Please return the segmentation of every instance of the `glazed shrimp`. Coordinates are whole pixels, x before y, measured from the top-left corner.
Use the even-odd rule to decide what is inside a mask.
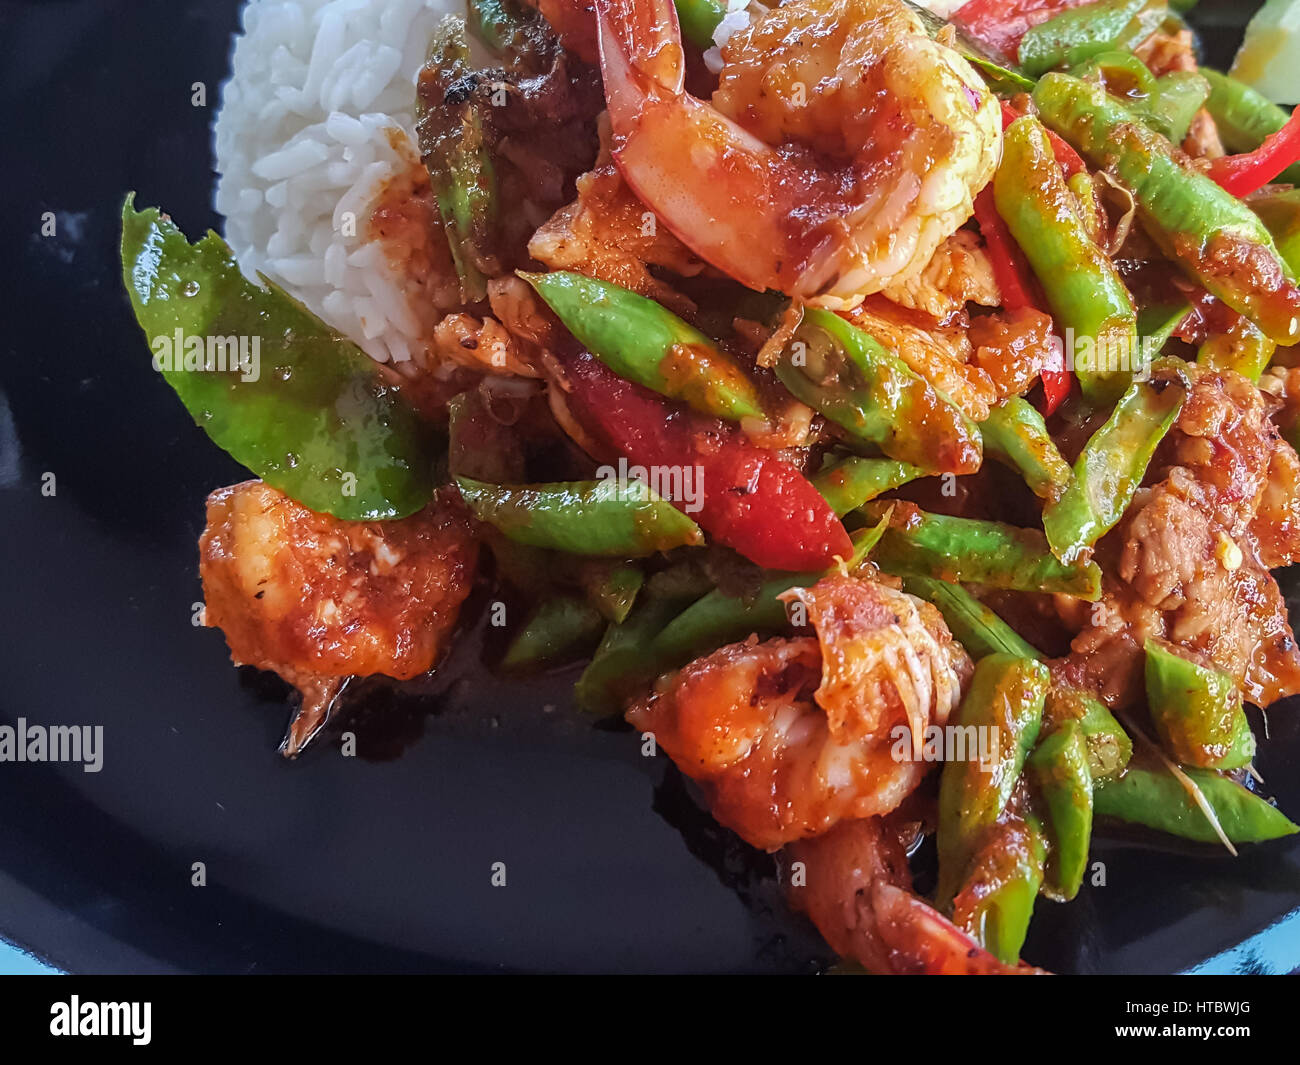
[[[802,301],[831,309],[851,309],[867,295],[923,270],[940,244],[971,216],[973,195],[989,182],[1000,153],[1001,129],[998,104],[965,59],[927,35],[920,20],[896,0],[789,0],[731,39],[723,50],[724,67],[711,105],[684,92],[684,56],[673,0],[595,0],[602,68],[617,165],[634,192],[675,235],[702,259],[753,289],[776,289]]]
[[[835,576],[793,593],[819,636],[741,643],[725,647],[662,680],[656,692],[628,709],[627,718],[637,728],[654,734],[658,744],[686,774],[700,783],[714,817],[754,846],[767,849],[827,831],[841,820],[891,812],[917,786],[929,765],[916,756],[923,729],[932,722],[942,724],[957,703],[972,666],[933,606],[875,581]]]
[[[805,913],[835,952],[877,974],[1030,974],[1040,970],[1005,965],[913,892],[906,854],[892,819],[873,818],[843,822],[826,834],[788,846],[783,852],[783,865],[792,872],[797,864],[801,875],[787,887],[791,906]]]

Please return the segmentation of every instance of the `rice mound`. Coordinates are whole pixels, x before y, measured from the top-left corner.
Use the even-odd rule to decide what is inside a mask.
[[[260,271],[280,283],[331,326],[352,339],[377,361],[404,364],[426,341],[406,285],[393,273],[379,244],[366,243],[366,220],[377,193],[418,158],[414,130],[415,82],[436,24],[448,13],[461,13],[457,0],[250,0],[242,13],[243,34],[235,39],[231,77],[225,84],[213,131],[218,182],[214,207],[226,218],[225,235],[248,277]]]

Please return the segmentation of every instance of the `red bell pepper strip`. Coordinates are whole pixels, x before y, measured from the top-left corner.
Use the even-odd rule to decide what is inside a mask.
[[[1258,190],[1278,176],[1290,166],[1300,161],[1300,108],[1298,108],[1281,128],[1267,137],[1259,147],[1249,152],[1221,157],[1210,161],[1208,175],[1226,191],[1240,198]]]
[[[1023,254],[997,210],[993,198],[993,187],[990,183],[974,199],[974,216],[985,241],[994,275],[1002,295],[1002,306],[1009,310],[1030,307],[1045,313],[1045,300]],[[1039,372],[1044,392],[1044,415],[1050,415],[1068,396],[1071,386],[1070,374],[1064,367],[1063,359],[1054,359],[1055,365],[1046,366]]]
[[[998,54],[1011,65],[1015,65],[1020,40],[1029,29],[1042,23],[1065,10],[1089,2],[1089,0],[970,0],[950,15],[950,20],[971,37]]]
[[[1056,160],[1062,171],[1067,178],[1085,170],[1085,163],[1077,151],[1052,130],[1045,129]],[[1000,100],[1002,111],[1002,125],[1004,130],[1024,113],[1015,110],[1007,100]]]
[[[565,397],[572,415],[638,466],[683,472],[698,470],[699,510],[687,509],[683,501],[669,500],[696,520],[717,542],[727,545],[764,568],[802,572],[827,568],[838,557],[851,558],[853,547],[846,530],[825,499],[795,467],[781,460],[774,452],[749,443],[739,429],[724,422],[670,404],[648,390],[619,377],[586,352],[560,357],[569,391]]]

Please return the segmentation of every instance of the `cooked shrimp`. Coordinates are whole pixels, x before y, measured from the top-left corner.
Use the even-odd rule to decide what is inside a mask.
[[[303,705],[284,750],[291,755],[321,726],[344,676],[380,674],[407,680],[431,669],[444,645],[471,584],[477,547],[466,519],[455,505],[439,500],[407,519],[381,522],[346,522],[309,510],[261,481],[249,481],[213,492],[208,498],[207,525],[200,539],[200,568],[206,604],[205,624],[223,629],[234,662],[276,672],[303,692]]]
[[[607,104],[615,140],[614,157],[629,185],[663,223],[702,259],[753,289],[777,289],[800,300],[832,309],[853,308],[867,295],[923,269],[941,243],[972,214],[972,197],[990,180],[1001,149],[999,105],[964,58],[929,37],[917,17],[896,0],[793,0],[768,12],[725,45],[719,87],[710,105],[684,92],[685,61],[672,0],[595,0]]]
[[[792,906],[805,912],[834,951],[878,974],[1009,974],[1037,972],[1033,969],[1007,967],[911,891],[911,878],[904,849],[889,819],[873,818],[844,822],[824,835],[788,846],[782,855],[792,875],[798,862],[798,879],[791,875],[788,893]]]
[[[734,644],[697,661],[661,681],[655,693],[631,707],[626,716],[635,727],[651,733],[683,772],[702,784],[715,818],[758,848],[773,849],[791,841],[825,832],[840,820],[892,811],[921,779],[928,765],[916,755],[926,724],[942,724],[957,703],[971,666],[934,607],[872,580],[834,576],[793,592],[819,636]]]

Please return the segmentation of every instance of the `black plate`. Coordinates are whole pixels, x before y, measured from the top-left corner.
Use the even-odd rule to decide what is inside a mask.
[[[644,760],[631,733],[593,728],[568,707],[569,674],[530,684],[504,684],[479,665],[486,592],[475,597],[453,659],[419,700],[373,692],[354,726],[363,757],[343,758],[332,739],[290,766],[274,753],[287,717],[283,684],[231,666],[220,634],[190,624],[199,593],[195,546],[207,491],[246,475],[204,437],[154,372],[122,293],[115,243],[122,194],[165,207],[192,236],[219,222],[211,210],[210,109],[191,106],[192,84],[202,81],[215,104],[239,5],[211,0],[0,1],[5,152],[0,174],[0,236],[8,253],[0,383],[1,722],[104,725],[104,769],[93,775],[74,767],[0,763],[0,932],[71,971],[536,970],[811,971],[825,954],[815,934],[779,904],[768,859],[747,849],[701,814],[666,759]],[[1237,862],[1211,850],[1189,854],[1102,840],[1095,849],[1107,878],[1070,906],[1041,905],[1025,955],[1062,972],[1167,971],[1189,968],[1290,970],[1300,965],[1300,921],[1257,935],[1300,904],[1300,842],[1252,848]],[[1300,730],[1293,712],[1277,707],[1258,764],[1288,812],[1300,813]],[[1207,43],[1219,63],[1232,54],[1246,11],[1223,3],[1200,16],[1224,23]],[[191,886],[193,862],[206,863],[207,886]],[[41,236],[43,212],[55,212],[57,235]],[[491,886],[494,862],[506,863],[506,887]],[[45,473],[55,475],[55,495],[42,494]]]

